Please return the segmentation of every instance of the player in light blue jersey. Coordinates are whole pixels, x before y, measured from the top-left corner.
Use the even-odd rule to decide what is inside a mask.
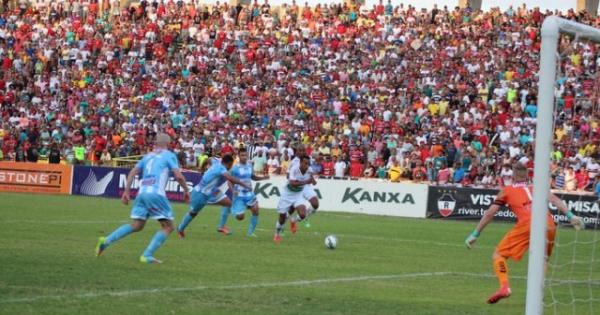
[[[232,168],[234,160],[231,155],[225,155],[220,162],[215,159],[212,160],[212,164],[203,175],[201,181],[193,189],[191,195],[190,208],[189,212],[185,215],[177,230],[179,237],[184,238],[186,228],[202,209],[208,204],[217,204],[226,207],[231,207],[231,200],[224,192],[228,189],[223,187],[228,181],[235,184],[251,189],[249,184],[233,177],[228,171]]]
[[[159,221],[161,228],[154,236],[140,258],[141,263],[161,263],[152,255],[163,244],[168,236],[174,229],[172,208],[166,196],[165,188],[171,172],[184,191],[184,201],[188,202],[190,198],[189,189],[185,179],[180,170],[176,155],[166,149],[171,139],[167,134],[161,133],[156,136],[155,150],[144,156],[128,174],[127,181],[122,197],[122,201],[126,206],[130,200],[130,188],[136,175],[141,174],[140,187],[131,212],[132,223],[123,225],[106,237],[101,237],[96,248],[96,253],[99,257],[108,246],[128,235],[142,230],[148,218],[152,218]]]
[[[231,234],[229,230],[226,226],[227,219],[232,212],[237,220],[243,220],[245,216],[244,213],[246,208],[250,209],[252,216],[248,228],[247,235],[253,237],[255,236],[254,232],[258,223],[259,207],[257,198],[253,190],[240,185],[235,185],[233,188],[233,199],[231,207],[223,207],[221,210],[221,219],[217,229],[217,231],[227,235]],[[252,186],[252,180],[258,181],[267,179],[270,177],[259,177],[254,174],[252,165],[248,160],[247,150],[241,147],[238,151],[239,162],[232,168],[230,172],[232,176]]]

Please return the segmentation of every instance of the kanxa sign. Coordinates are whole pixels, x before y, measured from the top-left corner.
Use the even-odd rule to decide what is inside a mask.
[[[409,184],[385,182],[366,180],[357,181],[326,179],[317,179],[317,184],[314,188],[320,201],[320,211],[331,211],[411,217],[425,217],[425,212],[427,196],[427,186],[419,184]],[[254,191],[262,208],[276,208],[281,194],[281,189],[286,183],[286,177],[273,177],[268,180],[254,183]]]

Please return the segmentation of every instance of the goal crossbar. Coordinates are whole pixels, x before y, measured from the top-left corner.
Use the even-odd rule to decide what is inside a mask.
[[[550,186],[550,160],[553,137],[554,88],[556,80],[557,52],[560,33],[572,35],[580,39],[586,39],[600,44],[600,29],[554,16],[550,16],[544,20],[541,31],[541,41],[540,64],[538,92],[538,105],[537,126],[535,142],[534,173],[533,186],[532,216],[527,283],[526,310],[526,315],[538,315],[543,313],[544,277],[547,221],[548,201]]]

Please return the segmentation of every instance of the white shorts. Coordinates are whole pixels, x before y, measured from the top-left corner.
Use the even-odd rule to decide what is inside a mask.
[[[284,186],[281,190],[281,196],[277,208],[278,213],[287,213],[291,207],[297,207],[301,205],[305,205],[305,198],[303,197],[304,191],[296,192],[291,192],[288,188]]]
[[[309,200],[315,197],[317,197],[317,195],[312,184],[308,184],[303,186],[302,195],[304,199]]]

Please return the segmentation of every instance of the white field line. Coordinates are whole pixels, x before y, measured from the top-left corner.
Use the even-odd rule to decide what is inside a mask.
[[[95,291],[76,294],[48,295],[40,295],[23,298],[17,298],[0,300],[0,304],[13,303],[26,303],[44,300],[79,299],[90,299],[102,297],[127,297],[137,295],[180,292],[216,290],[247,289],[254,289],[280,287],[307,286],[325,284],[385,280],[393,280],[413,278],[420,278],[446,276],[461,276],[490,278],[495,276],[488,274],[442,272],[425,272],[421,273],[412,273],[388,275],[381,275],[361,276],[337,278],[328,278],[309,280],[300,280],[285,282],[274,282],[243,284],[237,284],[222,286],[203,286],[181,287],[168,287],[130,290],[114,291]]]

